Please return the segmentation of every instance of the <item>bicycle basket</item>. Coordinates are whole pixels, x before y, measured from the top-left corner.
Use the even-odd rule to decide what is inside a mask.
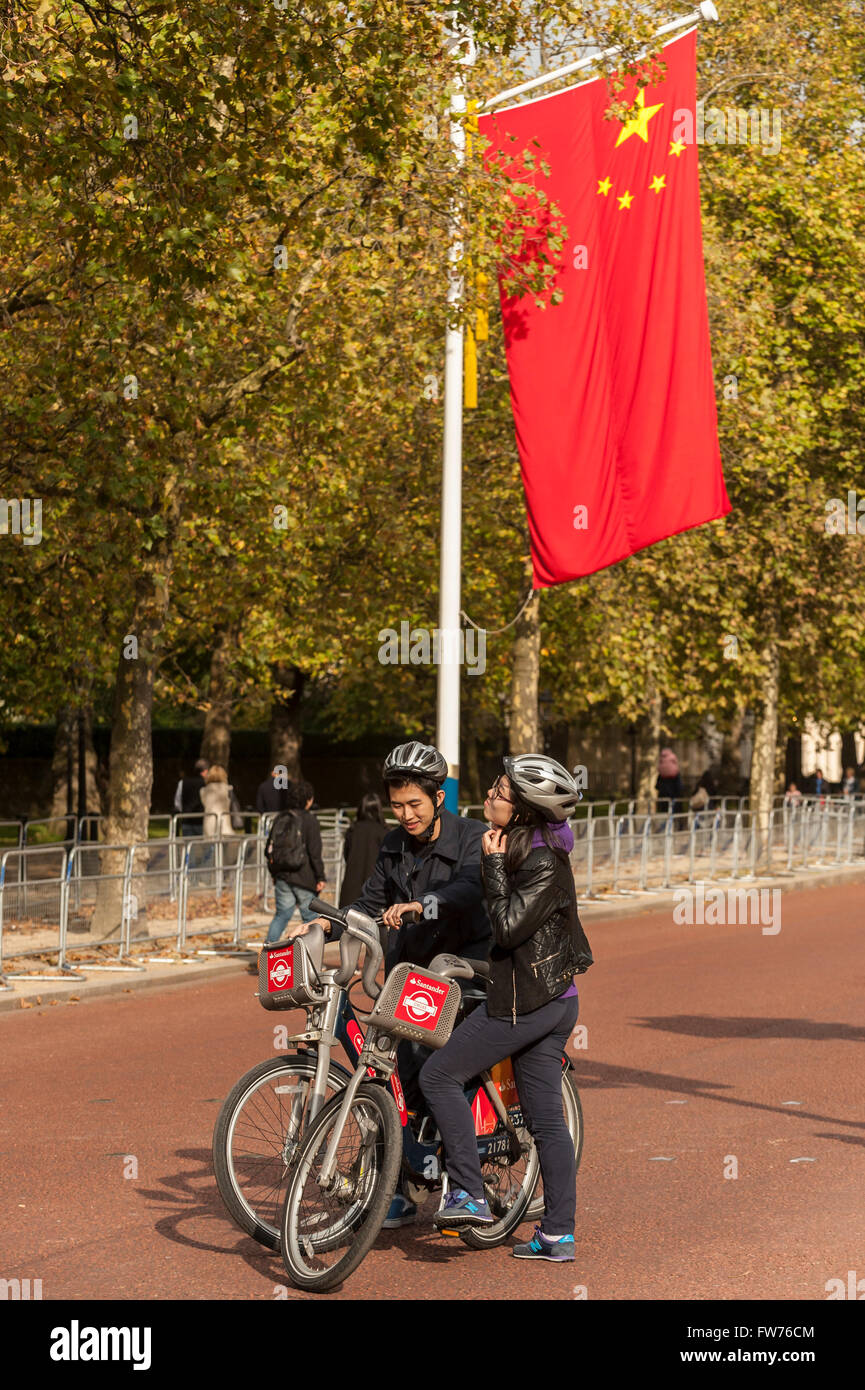
[[[322,981],[301,939],[297,939],[287,944],[263,948],[259,954],[259,1001],[264,1008],[270,1010],[283,1010],[322,1001]]]
[[[360,1017],[362,1022],[379,1027],[395,1037],[413,1040],[435,1049],[442,1048],[451,1035],[460,1001],[460,990],[457,984],[446,977],[408,963],[395,966],[387,979],[371,1013]]]

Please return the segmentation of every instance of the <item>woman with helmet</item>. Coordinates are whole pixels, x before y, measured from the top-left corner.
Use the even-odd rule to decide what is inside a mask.
[[[537,1145],[544,1188],[545,1211],[531,1241],[512,1250],[518,1258],[573,1261],[577,1173],[574,1149],[564,1118],[561,1095],[561,1058],[579,1014],[575,977],[593,962],[578,916],[574,883],[569,858],[574,838],[567,821],[582,795],[573,776],[556,761],[540,753],[504,758],[504,771],[490,791],[484,808],[491,827],[483,836],[482,876],[494,934],[487,999],[454,1032],[446,1045],[425,1063],[419,1080],[445,1143],[450,1189],[433,1223],[440,1228],[490,1224],[494,1219],[485,1197],[472,1114],[463,1088],[470,1078],[511,1056],[521,1108]]]
[[[380,914],[387,931],[385,955],[386,974],[403,959],[419,966],[428,965],[439,952],[448,952],[484,961],[488,956],[492,938],[480,876],[481,850],[485,827],[478,821],[456,815],[444,808],[443,784],[447,775],[447,761],[437,749],[414,740],[396,747],[386,758],[382,773],[391,809],[399,824],[384,837],[373,871],[351,906],[374,918]],[[404,1040],[398,1050],[398,1071],[409,1111],[418,1110],[424,1104],[417,1078],[430,1049]],[[416,1219],[416,1208],[405,1193],[397,1192],[384,1226],[400,1226]],[[342,929],[317,918],[319,924],[336,940]],[[304,923],[292,928],[291,936],[305,934],[309,927]]]

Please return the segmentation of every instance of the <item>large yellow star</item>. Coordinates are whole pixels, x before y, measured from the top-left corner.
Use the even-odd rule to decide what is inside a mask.
[[[603,194],[606,198],[611,188],[611,181],[608,176],[602,181],[598,181],[598,185],[597,194]]]
[[[651,191],[658,193],[665,188],[665,178],[664,174],[659,176],[653,176],[652,182],[650,186]]]
[[[618,198],[620,209],[629,209],[633,200],[633,195],[627,189],[624,194]]]
[[[640,110],[637,117],[626,122],[619,134],[616,144],[616,148],[633,134],[637,134],[644,142],[648,142],[647,126],[649,121],[662,107],[663,103],[647,108],[645,106],[645,89],[640,89],[636,100]]]

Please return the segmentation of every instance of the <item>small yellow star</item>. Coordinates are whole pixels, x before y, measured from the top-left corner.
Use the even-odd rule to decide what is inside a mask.
[[[611,188],[611,181],[608,176],[602,181],[598,181],[598,186],[597,193],[607,196]]]
[[[649,189],[657,194],[665,188],[665,178],[664,174],[659,176],[653,176],[652,182]]]
[[[620,132],[616,144],[616,148],[633,134],[637,134],[644,142],[648,143],[648,135],[647,128],[649,120],[662,108],[663,102],[649,108],[645,107],[645,90],[640,88],[636,100],[636,105],[640,108],[638,116],[626,122]]]
[[[685,144],[681,141],[672,141],[670,146],[669,155],[679,156],[685,150]]]
[[[618,198],[620,209],[629,209],[633,200],[633,196],[627,189],[624,194]]]

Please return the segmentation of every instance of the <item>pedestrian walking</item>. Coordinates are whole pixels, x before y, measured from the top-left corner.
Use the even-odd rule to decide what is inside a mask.
[[[230,838],[235,832],[232,823],[232,796],[233,788],[229,785],[227,771],[217,763],[207,768],[206,783],[200,794],[205,813],[204,820],[204,836],[210,838]]]
[[[675,815],[681,811],[681,802],[684,794],[682,778],[677,757],[670,747],[661,750],[659,758],[656,786],[658,801],[658,810],[664,812],[670,811]]]
[[[274,944],[280,939],[297,909],[304,924],[316,919],[316,914],[308,905],[327,885],[323,863],[321,834],[317,819],[310,811],[314,801],[314,788],[304,781],[290,784],[286,791],[287,807],[273,822],[265,848],[265,856],[274,884],[275,912],[267,933],[267,944]]]
[[[286,766],[275,766],[264,780],[259,784],[256,795],[256,810],[262,815],[270,813],[276,814],[287,809],[286,795],[289,783]]]
[[[177,785],[174,800],[175,811],[181,815],[180,828],[181,836],[203,835],[203,816],[204,808],[201,793],[206,784],[207,761],[201,758],[195,762],[193,775],[182,776]]]
[[[381,799],[374,791],[365,795],[358,806],[356,820],[346,833],[344,844],[345,872],[340,895],[340,906],[349,905],[359,899],[364,884],[373,872],[381,844],[387,832]]]

